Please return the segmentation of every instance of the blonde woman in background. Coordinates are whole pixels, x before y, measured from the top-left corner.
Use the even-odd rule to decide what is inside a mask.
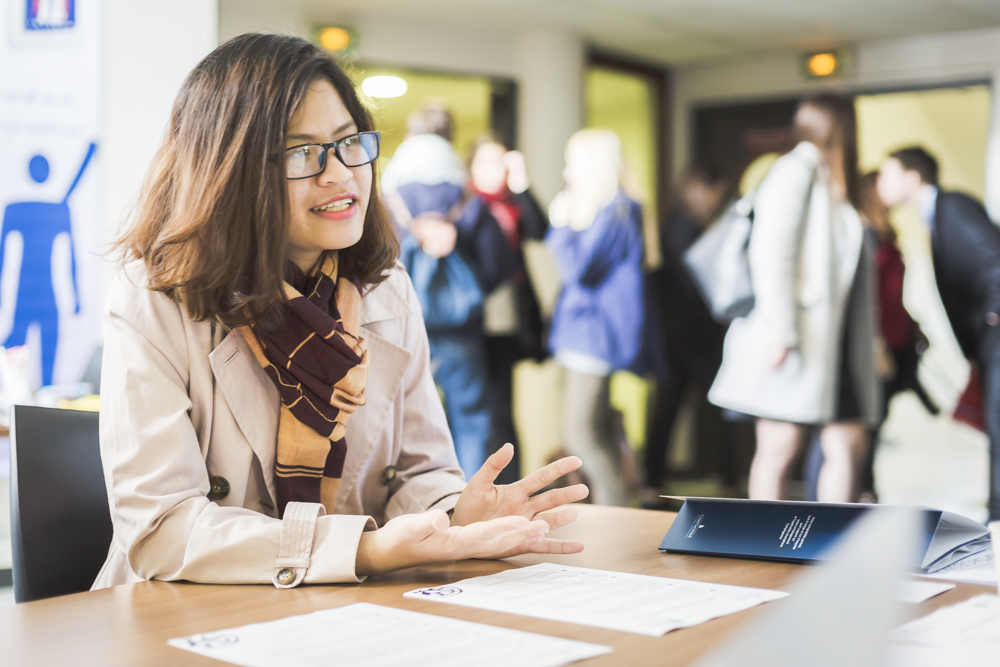
[[[609,401],[609,383],[612,372],[629,367],[639,355],[644,318],[643,297],[643,223],[641,197],[628,172],[620,139],[610,130],[582,130],[571,138],[566,148],[565,189],[556,196],[550,207],[551,228],[545,240],[559,266],[563,287],[554,312],[549,346],[565,373],[563,437],[565,448],[582,458],[591,483],[591,491],[595,504],[623,505],[627,501],[615,443]]]

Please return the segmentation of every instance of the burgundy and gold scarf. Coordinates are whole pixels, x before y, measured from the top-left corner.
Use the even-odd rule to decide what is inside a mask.
[[[239,328],[258,361],[278,390],[281,402],[276,458],[276,487],[279,518],[289,502],[319,502],[332,514],[347,452],[345,434],[347,419],[365,402],[364,393],[368,375],[370,357],[360,333],[361,294],[359,285],[344,276],[338,276],[337,253],[326,253],[307,277],[294,263],[290,267],[290,278],[284,285],[288,308],[281,332],[275,336],[269,336],[252,325]]]

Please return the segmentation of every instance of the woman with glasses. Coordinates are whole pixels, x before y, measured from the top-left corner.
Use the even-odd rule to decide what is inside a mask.
[[[574,510],[560,506],[587,496],[583,486],[532,495],[580,463],[564,458],[509,487],[492,484],[513,454],[507,445],[465,484],[429,369],[427,336],[410,282],[397,262],[398,246],[390,220],[379,200],[374,166],[380,140],[349,79],[325,53],[303,40],[288,36],[251,34],[232,39],[204,59],[187,78],[173,107],[169,131],[151,166],[130,225],[117,244],[123,260],[104,315],[105,355],[102,386],[101,447],[114,527],[113,545],[95,588],[148,579],[222,583],[268,583],[284,588],[302,583],[355,582],[366,576],[418,565],[474,557],[496,558],[526,552],[573,553],[583,545],[546,539],[545,532],[575,519]]]

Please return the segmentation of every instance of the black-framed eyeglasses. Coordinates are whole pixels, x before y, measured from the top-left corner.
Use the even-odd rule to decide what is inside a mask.
[[[367,131],[350,135],[329,143],[313,143],[294,146],[285,150],[286,177],[290,180],[305,179],[321,174],[326,168],[328,155],[332,150],[343,165],[350,167],[359,167],[370,163],[378,158],[380,146],[380,133],[376,131]]]

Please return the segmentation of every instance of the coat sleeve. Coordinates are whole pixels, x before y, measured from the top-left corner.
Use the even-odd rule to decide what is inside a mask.
[[[472,197],[455,224],[458,231],[458,244],[474,260],[483,291],[488,294],[514,275],[522,268],[518,254],[508,243],[499,224],[483,200],[478,197]]]
[[[559,268],[562,280],[567,283],[578,283],[587,287],[594,287],[602,283],[615,267],[625,259],[635,242],[640,241],[641,210],[638,204],[626,200],[618,199],[599,211],[590,227],[579,232],[566,227],[551,227],[547,235],[546,242]],[[622,203],[627,205],[627,211],[621,212]]]
[[[814,169],[803,160],[789,155],[777,161],[761,186],[755,200],[755,214],[749,249],[749,261],[755,300],[755,317],[767,323],[774,346],[798,347],[799,335],[796,321],[798,272],[803,233],[812,188]]]
[[[949,227],[961,241],[962,252],[965,261],[978,275],[977,286],[982,293],[977,295],[985,301],[982,305],[986,311],[1000,314],[1000,228],[990,220],[985,208],[977,201],[965,195],[953,196],[948,200],[953,209],[952,217],[965,223]]]
[[[413,354],[402,383],[403,409],[401,417],[402,444],[397,466],[402,485],[390,496],[386,511],[387,520],[403,514],[436,509],[447,511],[453,509],[466,485],[463,473],[459,465],[444,410],[431,373],[428,338],[417,298],[409,278],[404,272],[399,272],[399,279],[404,280],[407,297],[412,312],[406,317],[402,345]]]
[[[514,196],[521,212],[520,226],[522,238],[538,240],[544,240],[549,227],[548,217],[539,204],[532,192],[528,189]]]
[[[209,477],[204,458],[209,445],[201,441],[189,415],[193,405],[189,395],[191,334],[177,303],[120,278],[113,287],[103,322],[105,349],[115,351],[103,357],[100,444],[116,545],[125,556],[132,571],[142,579],[181,580],[208,583],[272,583],[285,522],[244,508],[221,506],[208,498]],[[312,531],[311,554],[306,543],[307,566],[300,568],[296,582],[358,582],[354,566],[361,533],[375,526],[368,516],[322,516],[314,518],[300,529]]]

